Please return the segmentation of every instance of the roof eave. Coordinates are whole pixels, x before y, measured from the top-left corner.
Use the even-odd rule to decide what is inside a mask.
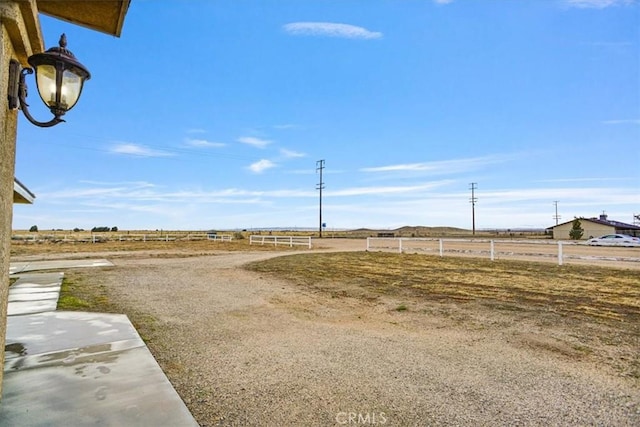
[[[13,201],[14,203],[29,204],[33,204],[36,197],[33,193],[26,188],[20,181],[14,178],[14,186]]]
[[[69,22],[111,35],[120,37],[123,28],[124,20],[130,4],[130,0],[100,0],[80,2],[63,2],[47,0],[37,0],[38,9],[41,13]]]

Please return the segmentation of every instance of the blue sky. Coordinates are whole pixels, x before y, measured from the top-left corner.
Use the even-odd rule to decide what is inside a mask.
[[[92,74],[77,105],[65,117],[67,122],[50,129],[39,129],[19,118],[16,175],[37,197],[34,205],[15,205],[13,228],[67,229],[114,225],[122,229],[176,229],[191,230],[272,227],[318,227],[317,160],[324,160],[323,220],[329,228],[392,228],[408,225],[471,227],[470,183],[477,183],[476,228],[548,227],[554,224],[555,200],[562,223],[576,216],[594,217],[605,211],[611,219],[632,223],[632,215],[640,213],[640,3],[630,0],[441,1],[423,0],[280,0],[132,1],[120,39],[43,16],[41,22],[47,48],[56,45],[61,32],[67,33],[68,47]],[[51,117],[38,98],[33,77],[29,77],[31,112],[43,122]]]

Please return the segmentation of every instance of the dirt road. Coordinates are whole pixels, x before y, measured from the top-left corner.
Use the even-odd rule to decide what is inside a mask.
[[[600,365],[576,344],[576,335],[590,333],[579,324],[559,325],[550,318],[534,319],[515,313],[496,312],[479,305],[421,301],[412,302],[410,311],[398,311],[399,300],[384,297],[374,302],[353,298],[333,298],[317,291],[241,269],[242,264],[275,255],[244,252],[184,258],[129,257],[124,254],[112,259],[116,268],[74,273],[87,276],[92,286],[104,287],[111,301],[131,317],[153,325],[140,330],[171,381],[201,425],[321,426],[338,425],[466,425],[470,426],[521,425],[640,425],[640,387],[637,378],[625,377],[609,367]]]

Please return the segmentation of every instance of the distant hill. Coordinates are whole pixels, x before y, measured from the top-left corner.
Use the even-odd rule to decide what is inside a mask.
[[[436,227],[418,226],[405,226],[394,229],[376,229],[362,228],[345,231],[348,235],[356,237],[374,237],[380,234],[387,234],[391,233],[396,237],[425,237],[448,236],[466,236],[472,234],[471,230],[467,230],[454,227],[446,227],[440,226]]]
[[[450,234],[448,233],[461,234],[471,232],[471,230],[464,229],[453,227],[439,226],[435,227],[417,226],[404,226],[393,231],[404,234],[409,233],[437,233]]]

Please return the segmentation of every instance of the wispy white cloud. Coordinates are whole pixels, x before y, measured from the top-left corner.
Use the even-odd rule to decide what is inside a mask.
[[[199,128],[191,128],[187,130],[187,133],[192,134],[202,134],[206,133],[206,130]]]
[[[298,152],[282,148],[280,150],[280,154],[285,158],[299,158],[306,157],[305,153]]]
[[[637,178],[622,178],[618,177],[614,178],[596,177],[589,178],[570,178],[548,179],[534,180],[533,182],[561,183],[563,182],[567,183],[574,182],[593,182],[616,181],[626,181],[635,179]]]
[[[78,181],[82,184],[85,184],[101,186],[124,186],[136,188],[145,188],[156,187],[156,185],[145,181],[131,181],[109,182],[105,181],[83,180]]]
[[[296,187],[259,190],[234,187],[212,189],[169,187],[144,181],[119,182],[83,181],[79,185],[48,191],[36,189],[44,214],[28,210],[19,215],[17,228],[27,228],[31,225],[58,227],[90,227],[98,225],[117,226],[122,229],[152,229],[170,220],[173,229],[208,229],[212,210],[216,212],[216,227],[223,227],[312,225],[316,219],[318,193],[311,184]],[[338,180],[325,189],[324,213],[331,227],[360,227],[365,226],[392,227],[406,225],[441,225],[471,227],[469,207],[469,192],[461,188],[455,180],[442,179],[383,186],[367,186],[341,187]],[[562,219],[569,219],[575,216],[596,216],[605,208],[611,218],[628,222],[633,208],[640,203],[640,194],[627,187],[616,184],[601,186],[595,182],[586,185],[570,184],[563,186],[523,188],[482,188],[475,194],[478,199],[477,228],[545,227],[552,225],[553,200],[559,200]],[[258,210],[246,206],[261,206]],[[121,217],[127,224],[119,223]]]
[[[615,120],[608,120],[601,122],[604,124],[614,125],[619,124],[640,124],[640,119],[619,119]]]
[[[433,0],[435,3],[440,4],[448,4],[453,2],[455,0]]]
[[[363,168],[359,171],[376,173],[385,172],[416,172],[432,174],[444,174],[459,173],[479,169],[486,166],[505,162],[513,159],[517,156],[498,155],[493,156],[488,156],[438,161],[405,164],[387,165],[387,166]]]
[[[127,155],[141,157],[168,157],[173,156],[176,154],[165,151],[154,149],[141,145],[129,143],[118,143],[111,147],[109,151],[114,154]]]
[[[284,25],[283,28],[286,32],[293,35],[333,37],[355,39],[375,39],[380,38],[384,35],[380,32],[374,32],[362,27],[347,24],[324,22],[297,22]]]
[[[275,125],[272,127],[279,130],[283,130],[294,129],[299,128],[299,126],[294,124],[277,124],[279,125]]]
[[[38,191],[43,201],[49,202],[55,199],[72,199],[87,202],[92,199],[94,204],[101,200],[108,206],[113,206],[120,202],[125,203],[137,201],[172,202],[178,203],[196,200],[203,202],[217,201],[221,199],[236,200],[259,197],[274,198],[317,198],[317,191],[313,190],[286,189],[258,190],[235,188],[226,188],[207,191],[203,190],[183,189],[170,190],[147,182],[126,182],[118,183],[96,182],[93,187],[74,187],[53,191]],[[592,186],[568,187],[478,190],[476,194],[481,205],[527,202],[546,205],[550,205],[552,200],[561,200],[564,205],[593,204],[595,199],[604,206],[619,204],[640,203],[640,195],[629,195],[629,188]],[[402,196],[406,200],[428,200],[432,203],[446,206],[453,200],[458,200],[468,205],[469,192],[463,191],[452,192],[442,190],[450,187],[456,181],[445,179],[410,185],[384,186],[365,186],[334,189],[329,188],[323,193],[328,199],[361,196]],[[277,166],[267,159],[255,163],[268,167]]]
[[[260,173],[264,172],[264,171],[275,167],[276,165],[275,163],[271,161],[266,159],[262,159],[248,166],[248,169],[255,173]]]
[[[540,188],[500,190],[490,191],[477,193],[480,201],[485,203],[496,203],[503,204],[521,202],[529,202],[559,200],[564,204],[569,204],[574,206],[599,204],[601,206],[608,206],[640,203],[640,195],[630,195],[628,189],[608,187],[585,187],[581,188],[567,187],[560,188]]]
[[[272,143],[272,141],[264,139],[253,137],[240,137],[237,141],[241,143],[253,146],[259,148],[264,148],[268,145]]]
[[[583,8],[589,8],[602,9],[613,6],[628,5],[634,4],[636,0],[566,0],[566,2],[570,7]]]
[[[329,190],[322,193],[329,197],[346,197],[361,196],[374,195],[378,196],[383,195],[401,194],[422,192],[425,191],[451,184],[454,181],[448,180],[443,180],[441,181],[437,181],[429,182],[417,185],[397,186],[375,186],[361,187],[347,188],[340,190]]]
[[[226,144],[224,143],[209,141],[205,139],[198,139],[189,138],[185,139],[185,144],[192,147],[203,148],[218,148],[226,146]]]

